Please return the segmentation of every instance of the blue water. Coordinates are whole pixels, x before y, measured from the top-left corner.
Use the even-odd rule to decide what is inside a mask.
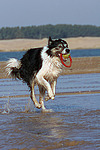
[[[50,109],[53,109],[54,112],[50,113],[41,113],[41,110],[35,109],[33,104],[29,96],[30,93],[28,88],[25,83],[20,82],[22,81],[17,81],[10,79],[0,79],[0,150],[8,150],[14,149],[18,150],[25,149],[29,150],[33,149],[40,150],[94,150],[100,150],[100,93],[94,93],[100,90],[100,73],[95,73],[93,74],[89,74],[71,75],[59,76],[56,89],[56,96],[54,101],[50,100],[45,102],[45,106]],[[91,94],[75,94],[73,93],[79,91],[95,91]],[[72,96],[63,92],[73,92]],[[35,93],[38,93],[37,86]],[[62,92],[63,94],[58,94]]]
[[[100,73],[95,73],[91,74],[84,74],[72,75],[68,75],[60,76],[57,81],[56,92],[57,93],[66,93],[70,92],[69,93],[73,92],[73,93],[77,92],[92,91],[99,91],[100,89]],[[20,80],[4,79],[0,79],[0,97],[6,96],[23,95],[27,95],[31,94],[29,93],[29,89],[25,83],[24,83]],[[36,86],[35,91],[35,93],[38,94],[38,89]]]
[[[81,50],[71,50],[71,56],[74,57],[87,57],[100,56],[100,49],[83,49]]]
[[[0,61],[6,61],[10,59],[11,58],[21,59],[22,57],[25,53],[25,51],[20,51],[22,52],[0,52]]]
[[[74,57],[87,57],[100,56],[100,49],[83,49],[81,50],[71,50],[71,56]],[[22,52],[0,52],[0,61],[6,61],[10,58],[15,58],[19,59],[22,58],[23,54],[25,54],[25,51],[20,51]]]

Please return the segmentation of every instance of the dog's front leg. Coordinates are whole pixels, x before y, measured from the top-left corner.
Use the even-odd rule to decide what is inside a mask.
[[[51,82],[51,87],[54,94],[55,97],[56,86],[57,82],[57,80],[53,80],[55,81]]]
[[[45,108],[43,99],[45,94],[45,88],[43,86],[39,86],[39,93],[40,91],[39,98],[39,102],[43,111],[44,110],[47,108]]]
[[[37,80],[39,85],[43,86],[47,91],[49,96],[53,101],[54,99],[54,94],[48,81],[45,80],[43,76],[39,75],[37,75]]]
[[[40,109],[41,107],[41,103],[40,105],[36,99],[34,91],[34,82],[32,83],[31,92],[31,98],[36,108]]]
[[[43,87],[39,86],[39,91],[40,93],[39,98],[39,102],[41,106],[42,110],[42,112],[53,112],[53,110],[51,109],[46,109],[44,105],[44,100],[45,90],[46,89],[42,86]]]
[[[51,88],[53,92],[55,98],[55,93],[57,80],[53,80],[55,81],[51,82]],[[48,96],[49,95],[45,96],[45,101],[47,101],[51,98]]]

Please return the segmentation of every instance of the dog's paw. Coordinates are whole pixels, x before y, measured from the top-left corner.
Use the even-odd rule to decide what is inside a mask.
[[[47,101],[51,99],[54,100],[55,97],[54,96],[50,97],[48,95],[46,96],[45,97],[45,101]]]
[[[48,101],[50,98],[47,94],[45,97],[45,101]]]
[[[53,100],[56,98],[53,96],[50,98]]]
[[[47,108],[41,110],[43,111],[41,112],[46,113],[53,112],[53,110],[51,109],[45,109]]]
[[[39,109],[42,107],[41,104],[37,103],[35,103],[35,107]]]

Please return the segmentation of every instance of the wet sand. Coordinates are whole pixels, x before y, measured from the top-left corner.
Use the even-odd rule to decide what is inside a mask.
[[[100,93],[96,93],[94,92],[100,89],[100,74],[96,73],[84,74],[70,75],[60,76],[58,79],[56,90],[57,93],[54,102],[53,100],[45,101],[45,106],[49,109],[53,109],[54,112],[50,113],[41,113],[41,110],[37,110],[34,106],[31,100],[27,94],[29,93],[28,88],[26,84],[19,81],[8,79],[0,79],[0,111],[0,149],[3,150],[9,149],[10,150],[39,150],[37,149],[44,150],[66,150],[64,149],[73,150],[91,150],[100,149],[100,117]],[[68,94],[72,92],[74,93],[72,95]],[[94,91],[91,95],[90,91]],[[38,94],[37,88],[36,93]],[[83,90],[84,94],[81,93]],[[80,91],[80,94],[77,92]]]
[[[100,73],[100,57],[85,57],[81,58],[74,58],[72,59],[73,63],[72,61],[72,66],[71,68],[67,68],[63,67],[63,70],[62,75],[76,74],[80,74],[93,73]],[[8,78],[8,77],[5,71],[6,62],[0,62],[0,78]]]
[[[54,112],[50,113],[41,113],[41,110],[35,109],[33,104],[29,97],[30,97],[29,89],[25,84],[20,81],[16,81],[9,79],[5,72],[6,62],[0,62],[0,121],[0,149],[19,150],[35,150],[42,149],[47,150],[52,149],[50,150],[57,149],[55,150],[66,149],[70,149],[74,150],[81,149],[81,150],[88,149],[86,150],[95,149],[100,149],[99,133],[100,134],[99,124],[100,120],[99,121],[100,115],[100,81],[100,67],[100,57],[86,57],[82,58],[73,58],[73,62],[72,67],[68,69],[64,67],[62,75],[68,75],[59,77],[56,90],[56,96],[54,101],[50,100],[44,103],[47,109],[53,109]],[[38,93],[36,93],[36,97],[38,97]]]
[[[70,75],[79,74],[78,77],[70,78],[66,76],[61,77],[58,83],[58,87],[56,97],[54,101],[45,102],[47,107],[55,111],[52,113],[40,113],[40,111],[35,110],[33,103],[29,100],[29,92],[26,85],[21,84],[21,81],[16,82],[9,79],[5,72],[6,62],[0,62],[0,77],[1,83],[0,94],[0,121],[1,119],[0,126],[0,149],[21,150],[33,150],[42,149],[46,150],[53,149],[71,149],[75,150],[80,149],[82,150],[87,149],[87,150],[94,149],[100,149],[99,133],[100,134],[99,126],[99,122],[100,108],[99,110],[100,102],[100,86],[99,74],[94,74],[92,79],[92,73],[100,73],[100,57],[85,57],[83,58],[73,58],[72,67],[68,69],[64,67],[63,70],[62,75]],[[8,51],[16,49],[12,49],[16,46],[16,39],[15,44],[12,48],[5,44],[6,41],[2,41],[7,48],[7,49],[2,47],[2,51]],[[32,45],[27,43],[26,47],[20,49],[20,45],[18,45],[17,49],[24,50],[28,47],[32,47]],[[84,37],[84,43],[80,48],[86,48],[86,46],[83,45],[86,44],[86,39]],[[94,39],[91,39],[92,43],[91,47],[87,46],[87,48],[90,48],[94,45]],[[78,42],[74,40],[73,42],[73,49],[75,47],[74,43]],[[95,46],[95,48],[100,48],[98,44]],[[22,47],[26,45],[24,40]],[[47,39],[44,39],[45,43],[47,42]],[[69,38],[69,43],[72,43],[72,42]],[[44,43],[39,43],[42,45],[44,46]],[[37,45],[33,45],[38,46],[38,39],[37,41]],[[81,44],[81,38],[79,38]],[[0,52],[1,50],[1,44],[0,46]],[[61,86],[63,82],[63,87]],[[79,45],[76,48],[79,48]],[[87,42],[88,43],[89,38]],[[100,45],[100,39],[99,42]]]

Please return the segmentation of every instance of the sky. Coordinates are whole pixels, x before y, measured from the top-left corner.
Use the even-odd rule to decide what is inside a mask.
[[[29,26],[36,25],[36,26],[40,25],[53,24],[53,25],[60,24],[70,24],[75,25],[73,24],[84,25],[91,25],[100,26],[100,0],[0,0],[0,28],[4,27]]]

